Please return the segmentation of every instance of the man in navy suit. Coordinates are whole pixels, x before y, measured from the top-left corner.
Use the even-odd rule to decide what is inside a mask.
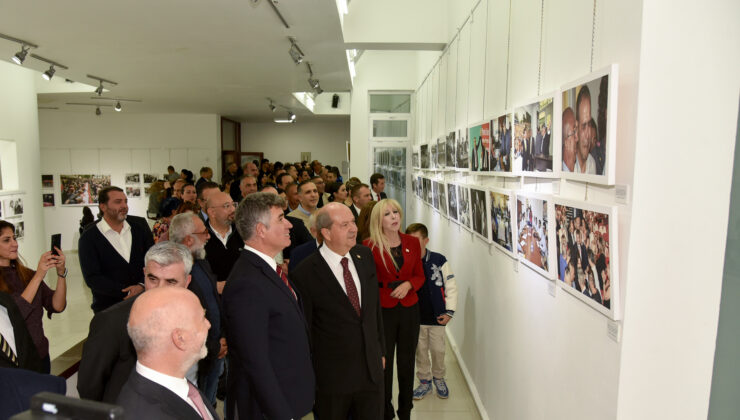
[[[95,225],[85,230],[79,240],[78,245],[80,264],[84,280],[92,291],[93,301],[91,307],[96,313],[124,300],[135,296],[144,291],[143,277],[144,256],[149,248],[154,244],[152,232],[144,218],[128,215],[127,199],[122,189],[111,185],[98,192],[99,208],[103,216]]]
[[[136,366],[118,396],[117,404],[123,407],[127,418],[134,419],[219,420],[218,415],[195,385],[186,380],[185,375],[192,365],[205,356],[207,352],[205,343],[210,324],[198,299],[190,290],[169,287],[149,290],[134,302],[127,324],[127,330],[137,354]]]
[[[308,331],[299,296],[285,274],[277,266],[274,257],[290,244],[290,224],[283,215],[284,199],[274,194],[261,192],[249,195],[239,205],[235,219],[237,229],[246,243],[228,278],[222,297],[230,355],[227,398],[230,413],[240,419],[299,419],[311,411],[315,393],[315,382],[309,346]]]

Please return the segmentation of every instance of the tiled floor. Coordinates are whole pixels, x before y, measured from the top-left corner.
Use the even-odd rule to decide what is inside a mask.
[[[50,342],[50,353],[52,361],[59,358],[57,362],[60,367],[69,353],[63,357],[59,356],[76,346],[80,350],[79,343],[86,338],[93,313],[90,308],[91,300],[91,295],[82,278],[77,253],[67,252],[67,265],[69,272],[68,278],[67,309],[62,313],[54,315],[51,320],[44,317],[44,327],[46,335]],[[477,420],[481,419],[454,354],[448,344],[446,354],[447,375],[446,379],[450,394],[449,398],[445,400],[439,398],[432,394],[427,395],[423,400],[415,401],[411,418],[421,420]],[[76,374],[68,385],[72,387],[72,395],[75,395],[76,379]],[[49,276],[46,280],[50,287],[55,288],[56,279]],[[394,380],[394,391],[397,391],[397,384]],[[221,409],[222,405],[220,402],[218,412],[222,414]]]

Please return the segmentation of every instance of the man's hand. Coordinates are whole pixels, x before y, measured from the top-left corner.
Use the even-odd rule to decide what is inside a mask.
[[[122,293],[123,292],[128,294],[124,297],[124,301],[135,296],[141,293],[145,290],[144,286],[137,284],[138,285],[133,285],[122,289]]]
[[[452,317],[447,314],[443,314],[436,318],[438,319],[437,320],[438,324],[443,325],[443,326],[447,324],[452,318]]]
[[[223,292],[225,285],[226,281],[217,281],[217,291],[220,296]]]
[[[405,281],[398,286],[391,292],[390,296],[397,299],[401,300],[405,298],[409,291],[413,289],[413,287],[409,281]]]
[[[228,352],[228,348],[227,343],[225,338],[220,338],[220,349],[217,357],[218,359],[222,359],[226,356]]]

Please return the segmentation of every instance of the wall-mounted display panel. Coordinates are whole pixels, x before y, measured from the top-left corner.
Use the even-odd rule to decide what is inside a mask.
[[[448,213],[450,219],[454,221],[455,223],[459,223],[458,198],[458,186],[452,183],[448,183],[447,186]]]
[[[489,230],[488,225],[489,221],[488,212],[488,195],[487,190],[474,187],[470,187],[470,210],[472,226],[472,229],[475,235],[487,242],[489,242]]]
[[[536,272],[549,279],[554,279],[552,262],[554,254],[551,244],[550,219],[550,206],[552,202],[549,196],[540,194],[520,191],[516,193],[516,202],[515,209],[517,217],[516,227],[517,231],[516,239],[517,255],[522,262]]]
[[[448,168],[456,168],[456,140],[455,132],[453,131],[448,133],[446,137],[445,156],[446,157],[445,162],[445,166]]]
[[[468,133],[468,129],[459,129],[455,140],[456,168],[460,170],[469,170]]]
[[[489,120],[472,126],[468,130],[470,146],[469,148],[470,170],[473,172],[486,172],[490,171],[491,157],[492,159],[491,124]]]
[[[514,173],[527,176],[549,177],[555,175],[553,164],[553,150],[557,148],[553,143],[555,134],[559,133],[555,126],[554,115],[560,115],[559,106],[560,102],[559,95],[553,93],[530,101],[523,105],[516,107],[513,112],[514,124]]]
[[[492,151],[492,161],[490,166],[492,171],[499,175],[513,175],[512,170],[512,113],[506,113],[495,118],[491,122],[491,135],[493,144]]]
[[[602,206],[568,200],[556,199],[554,204],[556,221],[556,241],[558,264],[558,277],[561,287],[598,311],[615,320],[620,319],[619,284],[618,271],[617,208],[613,206]]]
[[[515,214],[513,205],[514,199],[513,191],[504,189],[492,188],[489,191],[489,208],[491,232],[491,239],[494,245],[506,253],[513,257],[515,256],[513,246],[513,232],[515,232],[515,219],[511,216]]]
[[[106,187],[111,185],[111,175],[60,175],[61,191],[61,205],[66,206],[98,204],[98,192]]]

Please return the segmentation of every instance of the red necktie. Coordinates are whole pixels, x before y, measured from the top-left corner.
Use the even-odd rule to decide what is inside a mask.
[[[358,293],[357,289],[351,274],[348,267],[348,258],[343,256],[341,263],[343,270],[343,274],[347,295],[358,316],[361,316],[361,311]]]
[[[188,381],[189,390],[188,391],[188,398],[190,398],[196,406],[197,410],[202,418],[208,420],[210,419],[210,417],[199,392],[197,388],[193,384]]]
[[[283,271],[281,266],[279,264],[277,267],[277,273],[280,277],[287,287],[291,292],[297,301],[297,297],[295,293],[290,285],[287,277]]]

